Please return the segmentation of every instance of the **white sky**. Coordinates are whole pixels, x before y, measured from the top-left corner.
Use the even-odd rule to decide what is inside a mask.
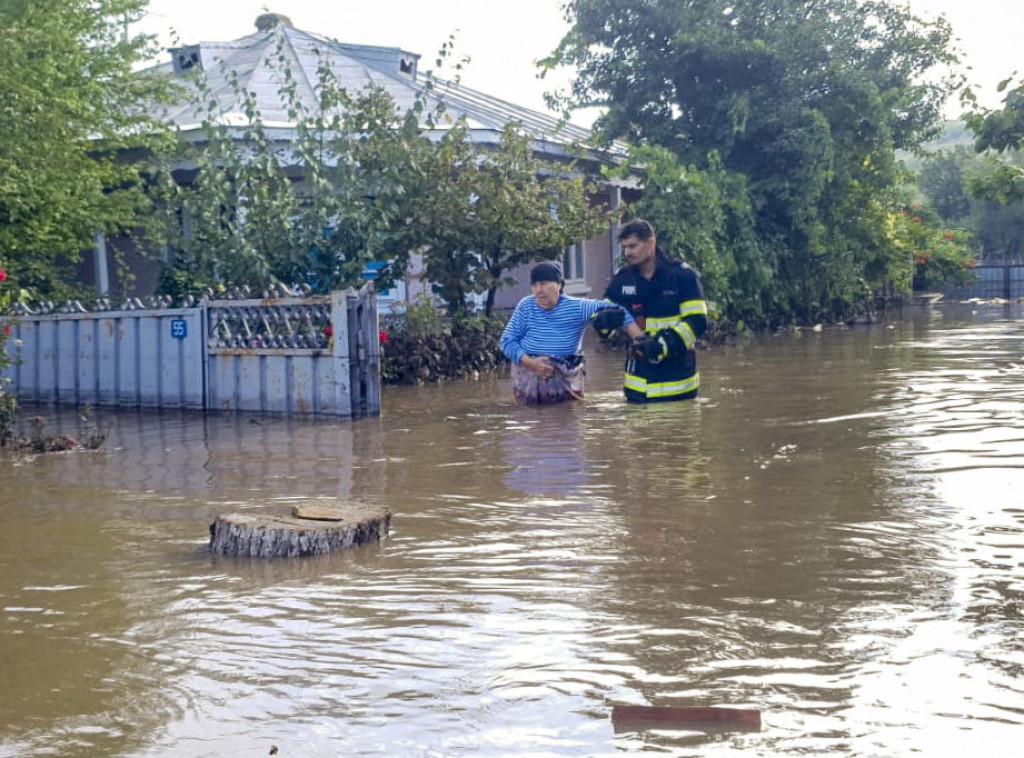
[[[561,0],[375,0],[367,1],[293,0],[276,3],[271,0],[149,0],[149,15],[138,29],[157,35],[164,46],[233,39],[253,33],[256,16],[269,10],[287,15],[298,28],[349,43],[398,47],[421,55],[420,71],[433,68],[437,52],[450,35],[455,34],[455,56],[471,58],[461,77],[465,85],[522,106],[546,112],[543,93],[568,81],[569,73],[561,72],[539,81],[535,64],[555,47],[567,29],[560,10]],[[908,0],[911,9],[929,19],[940,13],[946,15],[959,39],[970,80],[978,85],[978,94],[984,106],[999,107],[1001,100],[995,85],[1019,68],[1024,74],[1024,54],[1020,54],[1024,17],[1024,0]],[[954,102],[946,108],[950,118],[960,112]],[[590,122],[582,113],[573,119],[582,125]],[[451,70],[438,72],[451,79]]]

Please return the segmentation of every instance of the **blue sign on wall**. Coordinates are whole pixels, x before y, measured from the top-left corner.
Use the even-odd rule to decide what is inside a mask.
[[[187,336],[187,321],[184,319],[177,318],[170,321],[170,329],[171,337],[177,339],[185,339]]]

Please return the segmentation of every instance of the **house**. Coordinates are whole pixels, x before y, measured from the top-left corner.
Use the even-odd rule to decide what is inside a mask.
[[[464,116],[474,142],[497,144],[504,126],[516,121],[531,138],[537,156],[550,160],[567,159],[578,154],[572,150],[591,136],[589,130],[456,84],[435,79],[429,84],[419,71],[420,55],[403,49],[344,43],[294,28],[287,16],[268,12],[257,17],[254,33],[228,42],[201,42],[170,49],[168,59],[151,70],[188,82],[188,74],[202,68],[211,96],[217,100],[225,130],[248,121],[236,101],[236,89],[226,72],[254,96],[270,138],[288,144],[294,126],[280,101],[278,69],[288,67],[311,105],[316,102],[312,82],[316,82],[318,65],[329,64],[341,86],[353,93],[372,85],[383,88],[402,111],[409,108],[422,96],[430,103],[443,99],[451,123]],[[564,257],[568,293],[600,296],[613,271],[618,250],[613,228],[607,234],[570,246]],[[412,300],[429,289],[414,262],[404,281],[379,296],[382,313],[397,301]],[[183,138],[200,144],[207,138],[192,105],[185,103],[167,110],[166,117]],[[98,239],[92,259],[93,282],[101,293],[109,288],[111,267],[108,260],[113,246],[124,245],[126,241]],[[639,190],[627,182],[605,183],[594,201],[614,207],[633,198]],[[134,264],[136,290],[146,295],[155,285],[152,265],[147,267],[127,249],[118,251]],[[512,271],[520,285],[499,290],[496,308],[509,308],[530,289],[525,271]],[[606,153],[586,152],[584,162],[597,163],[623,159],[624,151],[618,147]],[[178,183],[188,183],[196,169],[182,164],[174,173]],[[443,123],[432,128],[446,129]]]

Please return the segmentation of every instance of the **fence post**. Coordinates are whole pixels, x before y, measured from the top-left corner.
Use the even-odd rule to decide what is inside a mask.
[[[333,363],[337,411],[339,415],[351,417],[353,413],[351,391],[350,345],[354,338],[349,329],[349,321],[347,311],[348,291],[331,291],[330,296],[331,311],[330,318],[332,332],[331,343],[331,359]]]

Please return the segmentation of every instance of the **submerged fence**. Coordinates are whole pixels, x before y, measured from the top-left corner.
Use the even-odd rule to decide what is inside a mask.
[[[977,265],[973,270],[976,275],[976,280],[960,287],[948,289],[944,294],[947,299],[965,300],[974,298],[983,299],[1014,299],[1024,297],[1024,265]]]
[[[6,347],[13,363],[4,371],[20,401],[105,406],[265,412],[292,415],[360,416],[380,414],[378,318],[376,299],[369,285],[358,291],[349,290],[325,296],[206,301],[187,308],[148,308],[136,299],[118,309],[87,312],[78,304],[68,304],[58,312],[18,314],[10,323],[13,331]]]

